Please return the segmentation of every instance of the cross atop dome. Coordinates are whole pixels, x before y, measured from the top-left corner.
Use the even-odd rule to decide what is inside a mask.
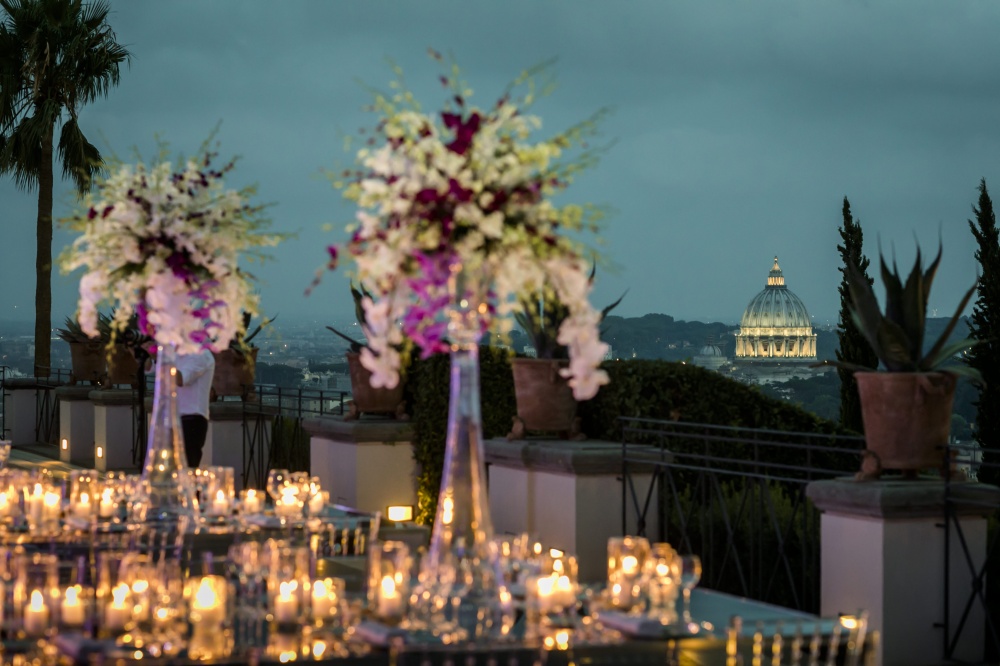
[[[785,281],[778,262],[778,257],[774,256],[774,263],[769,275],[767,282],[768,287],[785,287]]]

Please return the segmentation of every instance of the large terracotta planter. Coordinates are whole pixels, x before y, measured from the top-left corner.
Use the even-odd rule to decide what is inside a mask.
[[[99,385],[105,381],[107,376],[107,355],[104,343],[97,341],[92,342],[74,342],[68,343],[70,348],[72,369],[68,385],[74,385],[80,382],[89,382],[93,385]]]
[[[138,387],[138,373],[139,367],[132,349],[122,344],[114,344],[108,358],[108,383],[112,385],[127,384],[134,388]]]
[[[370,383],[372,373],[360,363],[360,354],[347,351],[346,355],[352,389],[352,401],[345,419],[350,420],[357,419],[363,414],[377,414],[390,415],[399,420],[405,420],[409,418],[405,410],[404,391],[405,386],[402,379],[394,389],[378,388],[373,388]]]
[[[256,362],[258,348],[252,347],[248,353],[238,353],[230,349],[213,353],[215,365],[210,398],[214,401],[223,396],[238,396],[251,400],[256,397],[254,389]]]
[[[957,376],[949,373],[857,372],[855,376],[858,386],[868,454],[875,458],[873,468],[864,470],[867,476],[877,476],[880,471],[885,469],[902,470],[910,476],[921,470],[933,469],[944,470],[945,448],[948,441]]]
[[[513,374],[517,411],[512,431],[508,435],[508,439],[522,439],[529,431],[561,435],[571,439],[583,439],[584,435],[580,432],[576,401],[566,379],[559,374],[560,369],[568,367],[568,361],[564,360],[521,358],[513,358],[511,362]]]

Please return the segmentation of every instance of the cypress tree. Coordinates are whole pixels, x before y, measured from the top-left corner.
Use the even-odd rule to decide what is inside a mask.
[[[985,383],[978,385],[978,399],[974,403],[977,408],[975,438],[983,450],[983,460],[992,463],[1000,463],[1000,415],[996,408],[1000,399],[1000,236],[985,179],[981,179],[979,187],[978,207],[973,205],[974,220],[969,220],[969,226],[978,244],[975,256],[981,267],[977,295],[970,322],[970,336],[980,342],[967,353],[966,361],[970,366],[979,370]],[[995,484],[1000,478],[1000,469],[981,468],[978,480]]]
[[[843,226],[838,230],[843,241],[837,247],[844,265],[839,270],[843,276],[838,289],[841,303],[838,325],[839,348],[835,354],[838,361],[871,368],[878,367],[878,358],[852,320],[850,306],[851,302],[846,267],[852,265],[873,285],[873,279],[868,276],[869,259],[863,254],[863,233],[859,220],[853,219],[848,199],[845,195],[842,208]],[[841,383],[840,392],[840,423],[846,428],[863,433],[862,415],[854,371],[837,367]]]

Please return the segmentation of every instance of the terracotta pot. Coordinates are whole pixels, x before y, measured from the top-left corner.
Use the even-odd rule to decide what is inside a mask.
[[[244,397],[245,389],[247,398],[255,395],[253,387],[255,380],[256,360],[259,349],[253,346],[247,354],[238,353],[230,349],[213,353],[215,364],[211,393],[213,401],[222,396],[237,396]]]
[[[107,376],[107,356],[105,346],[100,342],[73,342],[69,344],[72,366],[69,384],[74,385],[78,382],[89,382],[93,384],[101,384]]]
[[[138,363],[132,350],[124,345],[120,344],[113,345],[112,350],[108,357],[108,383],[112,385],[121,384],[127,384],[134,387],[137,386]]]
[[[408,418],[405,411],[404,394],[405,385],[402,379],[394,389],[374,388],[370,384],[371,372],[360,363],[360,354],[347,351],[346,356],[348,365],[353,397],[349,413],[344,417],[349,420],[358,418],[362,414],[391,414],[402,421]]]
[[[957,376],[949,373],[859,372],[855,374],[858,386],[867,448],[877,459],[877,467],[912,472],[928,469],[944,469],[944,447],[948,441]]]
[[[579,431],[579,421],[576,416],[577,403],[567,382],[559,373],[560,369],[568,367],[568,360],[513,358],[511,362],[513,374],[517,411],[514,428],[508,438],[522,438],[527,430],[551,433],[564,433],[571,438],[581,438]]]

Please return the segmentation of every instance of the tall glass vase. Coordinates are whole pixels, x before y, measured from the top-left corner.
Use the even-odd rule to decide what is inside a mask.
[[[154,546],[159,541],[163,547],[170,547],[174,538],[180,539],[184,533],[195,525],[199,512],[194,484],[189,474],[182,431],[176,403],[176,348],[170,345],[159,345],[157,353],[152,419],[139,490],[133,500],[132,518],[137,527],[157,530],[157,535],[150,535]]]
[[[436,515],[430,545],[421,567],[422,586],[437,597],[437,603],[445,602],[440,614],[458,633],[460,638],[471,639],[487,637],[497,638],[507,634],[513,622],[511,598],[504,579],[498,550],[494,541],[486,485],[480,403],[478,343],[481,335],[480,299],[469,301],[460,289],[456,304],[450,313],[449,334],[451,345],[450,397],[444,465]]]

